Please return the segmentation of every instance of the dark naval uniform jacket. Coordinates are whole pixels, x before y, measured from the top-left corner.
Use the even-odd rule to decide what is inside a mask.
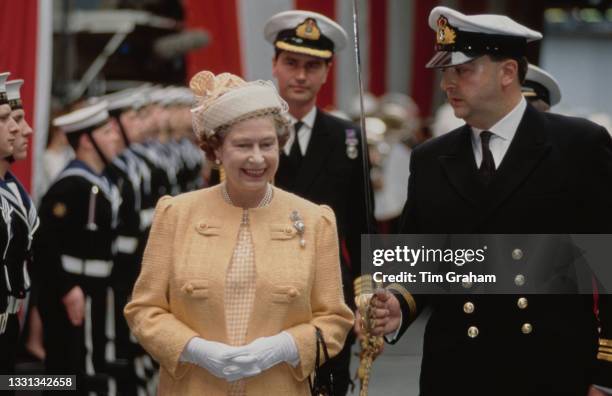
[[[110,323],[112,307],[108,306],[111,274],[113,267],[113,249],[121,199],[117,187],[104,175],[95,174],[85,163],[74,159],[60,174],[41,201],[40,212],[41,223],[34,250],[34,257],[40,264],[42,282],[39,305],[45,333],[46,365],[50,373],[70,372],[76,374],[82,391],[105,391],[107,386],[106,363],[114,358],[107,353],[107,326],[114,326]],[[86,301],[84,325],[76,327],[69,322],[62,299],[74,286],[79,286],[83,291]]]
[[[360,235],[368,232],[365,198],[364,178],[367,178],[369,186],[369,175],[364,175],[359,129],[353,124],[317,109],[311,137],[305,154],[298,169],[292,166],[288,157],[281,151],[279,167],[275,180],[276,185],[315,203],[329,205],[335,213],[342,252],[341,256],[343,281],[346,301],[349,306],[354,306],[353,281],[360,273]],[[354,148],[357,152],[351,157],[348,152]]]
[[[139,240],[142,234],[140,220],[142,193],[141,195],[142,181],[138,160],[131,156],[129,150],[125,150],[121,155],[117,156],[107,168],[107,172],[113,182],[117,187],[121,197],[121,204],[119,208],[119,218],[116,231],[117,235],[115,243],[116,253],[113,271],[113,286],[126,289],[129,293],[140,271],[140,261],[143,253],[139,249]]]
[[[604,128],[586,120],[539,112],[528,105],[511,144],[489,185],[485,186],[479,178],[471,141],[471,128],[466,125],[416,148],[412,154],[408,197],[401,223],[401,232],[405,234],[525,234],[612,233],[612,140]],[[590,383],[612,388],[612,307],[609,293],[600,289],[598,316],[594,311],[592,294],[552,295],[521,295],[521,285],[531,281],[529,275],[521,274],[521,265],[537,254],[537,247],[517,246],[500,247],[499,254],[507,256],[507,270],[516,286],[516,294],[492,295],[420,295],[394,290],[402,308],[401,335],[426,305],[433,310],[425,332],[420,384],[421,395],[585,395]],[[559,264],[544,261],[535,265],[545,267]],[[561,254],[559,260],[570,260],[570,254]]]
[[[17,314],[23,307],[25,299],[30,289],[31,283],[28,269],[31,259],[31,248],[33,238],[39,223],[36,209],[22,184],[8,171],[4,179],[0,181],[0,210],[2,215],[0,235],[1,240],[0,247],[1,266],[0,271],[0,351],[0,372],[13,372],[19,332],[19,322]],[[10,187],[11,183],[14,188]]]

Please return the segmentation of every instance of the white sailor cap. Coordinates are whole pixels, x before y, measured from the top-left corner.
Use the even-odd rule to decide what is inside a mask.
[[[6,89],[7,99],[12,110],[22,109],[23,107],[20,94],[20,89],[25,80],[22,79],[17,79],[6,82]]]
[[[135,87],[135,92],[133,106],[134,110],[139,110],[145,107],[151,103],[151,98],[150,93],[154,86],[150,83],[146,83],[136,88]]]
[[[53,122],[53,126],[60,128],[65,133],[77,133],[92,130],[101,127],[108,122],[109,114],[107,108],[109,103],[105,101],[101,101],[101,102],[90,105],[54,119]]]
[[[426,68],[433,68],[453,66],[466,63],[480,56],[488,54],[515,57],[525,56],[527,42],[542,39],[542,34],[526,27],[503,15],[485,14],[468,16],[447,7],[439,6],[433,9],[429,16],[429,25],[436,33],[436,43],[435,48],[437,52],[427,64]]]
[[[108,103],[108,110],[109,112],[126,110],[133,109],[138,98],[138,94],[135,90],[131,89],[129,90],[121,91],[112,96],[109,96],[104,98]]]
[[[8,104],[8,100],[6,90],[6,85],[5,85],[7,80],[10,75],[10,72],[2,72],[4,73],[0,73],[0,105],[4,104]]]
[[[331,58],[335,52],[341,50],[346,46],[348,39],[347,33],[338,23],[323,15],[310,11],[292,10],[279,13],[271,17],[265,24],[264,33],[265,39],[281,50],[303,54],[325,59]]]
[[[561,99],[561,92],[559,84],[555,78],[549,73],[535,65],[529,64],[525,80],[522,87],[523,96],[524,96],[528,99],[540,99],[547,103],[551,107],[559,103]]]

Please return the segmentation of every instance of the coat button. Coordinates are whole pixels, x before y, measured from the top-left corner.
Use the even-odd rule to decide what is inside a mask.
[[[478,336],[479,332],[478,328],[475,326],[470,326],[468,329],[467,333],[470,338],[475,338]]]
[[[206,223],[202,222],[201,221],[198,225],[198,229],[200,230],[204,230],[209,226]]]
[[[512,251],[512,258],[515,260],[520,260],[523,256],[523,252],[521,249],[517,248]]]
[[[523,334],[529,334],[533,331],[533,327],[530,323],[526,323],[522,325],[521,330]]]
[[[471,302],[467,301],[463,306],[463,310],[466,314],[470,314],[474,312],[475,308],[475,305]]]
[[[528,301],[527,298],[524,297],[520,297],[517,302],[517,307],[518,305],[519,309],[526,309],[528,305]]]
[[[298,292],[296,289],[292,288],[290,290],[289,288],[288,295],[293,298],[297,296]]]
[[[194,288],[192,284],[188,284],[185,289],[187,293],[191,294],[193,292]]]
[[[285,233],[287,234],[291,234],[292,232],[292,228],[288,227],[286,228],[285,229]]]
[[[517,274],[514,280],[515,285],[520,287],[524,285],[526,280],[524,275],[522,274]]]

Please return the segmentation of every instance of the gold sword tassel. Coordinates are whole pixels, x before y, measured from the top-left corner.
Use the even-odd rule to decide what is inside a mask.
[[[374,327],[374,321],[371,314],[374,291],[373,283],[371,275],[363,275],[354,280],[355,302],[361,316],[361,323],[362,333],[363,337],[360,342],[361,349],[360,356],[360,364],[356,376],[360,383],[360,396],[367,396],[370,376],[373,362],[382,351],[384,340],[382,336],[375,336],[371,334]]]

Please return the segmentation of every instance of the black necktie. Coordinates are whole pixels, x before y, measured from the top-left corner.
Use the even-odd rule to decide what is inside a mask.
[[[489,131],[483,131],[480,135],[482,150],[482,161],[479,169],[479,173],[481,177],[485,184],[489,184],[494,174],[495,170],[495,164],[492,153],[489,147],[489,143],[493,133]]]
[[[303,121],[297,121],[294,125],[295,134],[294,136],[294,140],[290,149],[289,158],[291,162],[295,169],[299,168],[303,156],[302,155],[299,143],[298,133],[303,124]]]

